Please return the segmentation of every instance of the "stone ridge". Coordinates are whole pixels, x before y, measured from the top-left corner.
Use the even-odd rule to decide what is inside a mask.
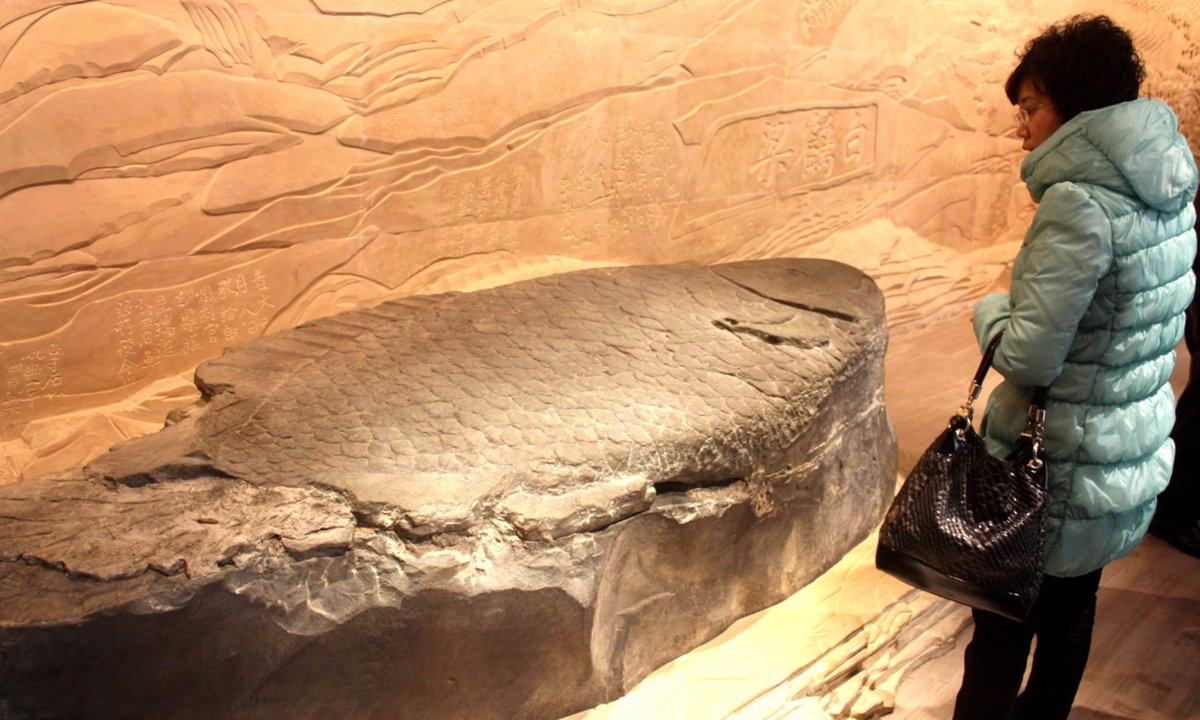
[[[616,697],[665,662],[712,637],[734,620],[789,596],[833,564],[875,526],[891,498],[897,448],[881,395],[886,334],[882,295],[870,279],[847,265],[817,260],[769,260],[708,267],[654,266],[582,271],[474,293],[414,298],[315,322],[232,350],[196,371],[203,397],[156,434],[128,441],[83,468],[0,487],[0,716],[109,718],[378,716],[551,720]]]
[[[314,488],[262,487],[226,478],[200,478],[153,484],[140,488],[105,485],[68,476],[0,486],[0,507],[5,508],[4,541],[0,545],[0,561],[20,561],[59,570],[73,579],[109,582],[130,579],[152,571],[165,576],[184,574],[193,580],[217,574],[241,548],[261,546],[268,537],[275,537],[298,554],[329,545],[347,549],[352,541],[355,527],[348,503],[338,494]]]
[[[781,454],[803,430],[816,405],[878,337],[884,307],[877,287],[859,271],[831,261],[782,259],[708,267],[656,266],[596,269],[547,277],[475,293],[411,298],[314,322],[231,351],[197,369],[196,380],[206,397],[159,437],[131,443],[89,465],[90,476],[125,484],[199,475],[225,475],[262,485],[318,485],[348,496],[361,523],[414,539],[466,531],[483,521],[497,521],[526,539],[551,539],[600,528],[649,508],[660,488],[722,485],[783,470]]]
[[[822,292],[855,276],[834,264],[782,260],[708,268],[661,266],[580,271],[475,293],[393,303],[311,324],[201,366],[196,379],[202,387],[226,390],[200,424],[200,444],[217,471],[258,484],[319,484],[347,494],[366,522],[413,537],[466,530],[485,518],[502,517],[527,537],[550,539],[606,525],[648,508],[659,484],[709,485],[777,470],[779,453],[796,439],[815,406],[858,355],[883,310],[871,283]],[[787,297],[799,283],[810,303]]]

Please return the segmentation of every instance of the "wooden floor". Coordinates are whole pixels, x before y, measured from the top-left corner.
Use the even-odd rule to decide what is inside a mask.
[[[1180,552],[1157,538],[1149,537],[1128,557],[1109,565],[1102,576],[1092,654],[1070,718],[1074,720],[1179,720],[1200,718],[1200,560]],[[969,629],[949,653],[915,670],[901,685],[892,720],[949,720],[961,677],[963,649],[970,638]]]
[[[1151,536],[1131,555],[1106,567],[1102,579],[1091,658],[1070,720],[1200,720],[1200,561]],[[894,339],[889,353],[886,395],[902,450],[901,466],[909,467],[944,426],[951,413],[961,404],[979,356],[968,320],[960,318]],[[900,686],[894,720],[949,720],[961,676],[962,654],[971,633],[969,629],[948,653],[913,671]],[[1180,391],[1189,358],[1183,350],[1172,382]],[[994,377],[984,392],[999,381]]]

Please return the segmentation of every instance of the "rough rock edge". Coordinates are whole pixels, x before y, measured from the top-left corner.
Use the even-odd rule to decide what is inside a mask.
[[[230,477],[214,466],[202,440],[228,429],[254,414],[270,393],[295,372],[326,354],[332,347],[388,324],[411,321],[413,311],[444,302],[460,293],[448,293],[387,302],[375,307],[314,321],[232,350],[196,369],[196,383],[203,397],[194,405],[176,412],[170,419],[170,427],[159,434],[122,443],[84,468],[89,478],[129,485],[205,476]],[[374,502],[339,483],[325,482],[318,476],[309,483],[340,494],[351,502],[360,526],[394,531],[413,542],[431,541],[439,535],[464,533],[473,523],[499,520],[525,539],[552,540],[576,532],[596,531],[652,507],[657,493],[654,488],[624,478],[614,481],[626,489],[611,512],[591,512],[586,506],[569,513],[570,495],[608,495],[602,488],[573,489],[566,494],[517,494],[501,499],[484,495],[470,504],[436,520],[426,513],[389,502]],[[762,280],[759,269],[747,263],[708,268],[714,275],[747,292],[775,303],[858,325],[864,316],[881,309],[856,306],[845,294],[826,297],[828,308],[808,301],[804,287],[759,289],[749,283]],[[858,371],[857,365],[876,349],[870,341],[835,374],[824,379],[825,392]],[[753,328],[724,326],[725,330],[773,344],[797,344],[777,335],[766,336]],[[529,512],[533,507],[550,508],[550,517],[535,517]],[[867,304],[882,304],[882,296],[868,298]],[[220,426],[215,428],[209,418],[220,416]],[[279,363],[279,356],[291,357],[291,362]],[[727,485],[746,478],[729,478]],[[656,484],[660,487],[675,484],[669,481]]]
[[[723,485],[682,488],[660,482],[666,493],[647,486],[645,506],[636,512],[563,537],[549,538],[537,524],[528,533],[500,513],[463,532],[441,532],[414,539],[372,524],[356,510],[341,517],[334,516],[311,533],[293,537],[268,532],[258,545],[236,544],[224,549],[205,572],[180,560],[168,566],[152,565],[105,579],[70,570],[63,561],[23,557],[0,557],[0,564],[19,563],[63,575],[86,595],[99,583],[110,587],[107,603],[92,606],[89,612],[163,612],[183,608],[203,587],[219,582],[229,591],[281,609],[280,626],[299,635],[317,635],[370,608],[389,605],[421,586],[454,586],[467,596],[495,590],[561,588],[582,605],[588,605],[594,581],[587,579],[598,553],[593,534],[644,515],[659,515],[679,525],[719,516],[748,500],[756,516],[774,512],[770,494],[774,485],[820,465],[831,444],[838,442],[839,428],[830,426],[826,438],[810,448],[811,461],[799,466],[790,466],[775,474],[735,479]],[[320,576],[331,560],[340,558],[365,571],[354,575],[372,577],[378,582],[349,591],[340,587],[330,602],[304,578]],[[885,412],[881,390],[842,427],[870,424],[872,416]],[[504,559],[516,552],[525,554],[535,569],[528,574],[504,567]],[[27,626],[30,619],[14,617],[0,610],[0,627]],[[78,470],[29,482],[60,480],[86,481]],[[274,589],[289,584],[304,591],[301,597],[278,597]],[[82,618],[72,613],[69,617],[37,619],[38,625],[68,624]],[[337,498],[351,508],[353,499],[332,489],[313,487],[313,491]],[[463,585],[456,576],[471,567],[467,575],[486,579],[477,585]],[[139,581],[145,575],[158,575],[169,584]],[[270,485],[250,487],[267,490],[297,488]],[[855,362],[850,377],[865,369]],[[212,479],[250,485],[238,479]],[[383,577],[378,574],[380,568],[391,568]]]
[[[614,489],[626,501],[611,513],[563,512],[556,518],[530,517],[529,507],[559,504],[569,509],[566,496],[517,494],[498,502],[489,498],[469,508],[461,522],[433,526],[416,513],[385,503],[361,502],[351,492],[316,481],[310,485],[343,500],[352,509],[352,525],[333,517],[310,535],[284,538],[270,534],[256,545],[239,544],[223,549],[213,572],[185,572],[187,564],[152,564],[109,579],[122,585],[150,571],[169,579],[183,571],[189,586],[224,580],[231,590],[247,572],[275,574],[282,566],[360,551],[387,557],[402,564],[405,572],[426,573],[412,561],[443,549],[483,557],[522,545],[535,554],[574,534],[597,532],[649,512],[681,524],[719,515],[749,499],[756,515],[769,514],[771,485],[800,469],[788,467],[770,477],[729,478],[717,487],[699,487],[667,481],[652,485],[643,478],[619,478],[620,488],[584,488],[581,492],[605,493]],[[234,417],[248,417],[257,407],[259,397],[239,398],[239,390],[257,396],[267,393],[300,367],[317,359],[338,343],[388,324],[410,319],[412,310],[446,301],[457,292],[386,303],[375,308],[318,320],[235,350],[198,368],[196,377],[204,396],[193,406],[172,416],[173,422],[161,433],[125,442],[84,468],[83,475],[92,482],[135,488],[153,484],[209,478],[244,483],[215,469],[200,443],[206,417],[214,410],[244,405]],[[868,312],[834,295],[834,308],[816,307],[802,297],[782,297],[748,286],[737,273],[722,266],[713,273],[738,287],[768,300],[858,324]],[[836,374],[823,379],[822,405],[847,380],[858,375],[886,347],[885,331],[864,336],[866,341]],[[131,600],[134,606],[166,610],[183,606],[200,587],[170,587],[164,594],[141,595]],[[52,558],[0,557],[0,562],[20,562],[64,573],[73,581],[94,579]],[[309,617],[285,624],[307,633],[330,623]],[[881,390],[856,418],[855,423],[882,409]],[[262,363],[273,353],[291,354],[295,364]],[[814,458],[823,454],[827,440],[810,449]],[[118,610],[124,601],[113,600],[104,610]],[[358,613],[374,604],[368,601],[358,606]],[[263,485],[265,489],[289,486]]]

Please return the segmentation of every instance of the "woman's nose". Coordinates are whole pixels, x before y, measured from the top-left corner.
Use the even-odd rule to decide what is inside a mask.
[[[1025,139],[1030,137],[1030,131],[1025,123],[1018,123],[1016,134],[1018,138]]]

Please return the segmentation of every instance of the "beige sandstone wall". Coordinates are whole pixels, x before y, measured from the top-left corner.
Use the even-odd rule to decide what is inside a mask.
[[[722,261],[784,255],[832,256],[866,269],[886,288],[893,333],[961,312],[1001,271],[1033,208],[1016,175],[1022,155],[1000,85],[1013,63],[1013,49],[1046,23],[1075,11],[1105,9],[1132,29],[1151,69],[1147,93],[1171,101],[1200,147],[1200,21],[1193,21],[1196,0],[1061,1],[915,0],[3,0],[0,11],[0,483],[78,464],[120,439],[154,430],[170,408],[191,401],[190,370],[227,347],[325,315],[409,294],[484,287],[536,275],[604,264]]]

